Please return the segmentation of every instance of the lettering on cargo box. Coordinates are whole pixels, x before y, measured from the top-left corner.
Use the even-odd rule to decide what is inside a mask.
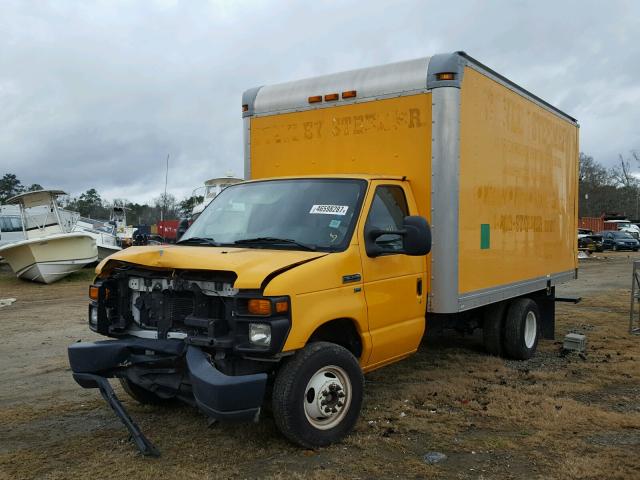
[[[498,229],[503,232],[524,232],[547,233],[553,232],[557,229],[555,227],[556,221],[552,219],[550,220],[545,219],[541,216],[520,214],[515,215],[507,214],[500,215],[497,226]]]
[[[304,141],[309,141],[333,137],[357,135],[372,135],[387,132],[393,132],[401,130],[419,128],[426,126],[426,113],[419,108],[409,108],[380,113],[368,113],[356,115],[333,115],[327,120],[318,120],[295,123],[284,123],[262,127],[260,127],[258,122],[252,127],[257,134],[253,140],[255,145],[283,144]]]
[[[543,209],[557,209],[560,204],[564,203],[558,197],[557,191],[549,192],[547,188],[542,186],[538,187],[510,186],[505,186],[483,185],[475,188],[476,196],[478,200],[487,205],[497,207],[510,204],[521,205],[534,205],[538,208]],[[542,176],[540,183],[552,184],[553,180]]]

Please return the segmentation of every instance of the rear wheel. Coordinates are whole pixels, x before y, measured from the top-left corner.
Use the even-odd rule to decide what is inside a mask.
[[[352,429],[358,418],[363,400],[364,378],[357,360],[348,350],[338,345],[326,342],[315,342],[308,345],[283,366],[277,374],[273,390],[272,405],[275,422],[282,433],[290,440],[306,448],[321,447],[338,441]]]
[[[504,302],[500,302],[487,307],[483,316],[483,343],[486,350],[489,354],[496,356],[502,355],[503,351],[502,343],[504,319],[507,304]]]
[[[505,318],[503,346],[507,357],[514,359],[523,360],[531,358],[535,352],[540,334],[540,315],[538,306],[534,301],[528,298],[521,298],[511,301]]]

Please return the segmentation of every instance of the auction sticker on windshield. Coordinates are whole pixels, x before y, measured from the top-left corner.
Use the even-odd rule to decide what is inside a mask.
[[[340,215],[346,215],[349,206],[335,205],[313,205],[308,213],[313,214],[319,214]]]

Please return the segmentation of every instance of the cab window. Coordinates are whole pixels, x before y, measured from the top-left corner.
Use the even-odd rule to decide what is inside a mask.
[[[367,219],[365,226],[365,231],[372,229],[392,230],[402,230],[404,217],[409,216],[408,208],[404,192],[402,187],[386,185],[377,187],[375,194]],[[390,253],[403,250],[403,240],[401,236],[396,234],[386,234],[381,236],[376,239],[377,245]]]

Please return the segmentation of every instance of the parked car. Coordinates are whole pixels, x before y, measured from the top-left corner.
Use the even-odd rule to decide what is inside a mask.
[[[640,238],[640,227],[637,225],[632,223],[628,220],[624,219],[616,220],[613,219],[606,221],[606,224],[614,224],[617,230],[629,233],[632,237],[636,239]]]
[[[589,235],[578,238],[578,248],[582,250],[587,250],[590,252],[603,252],[603,243],[602,236],[598,235]]]
[[[592,230],[580,228],[578,230],[578,249],[585,249],[591,252],[603,252],[603,239],[601,234],[594,234]]]
[[[615,251],[627,249],[628,250],[638,251],[640,248],[640,242],[637,240],[629,233],[620,231],[605,231],[600,233],[603,238],[603,246],[604,250],[611,249]]]

